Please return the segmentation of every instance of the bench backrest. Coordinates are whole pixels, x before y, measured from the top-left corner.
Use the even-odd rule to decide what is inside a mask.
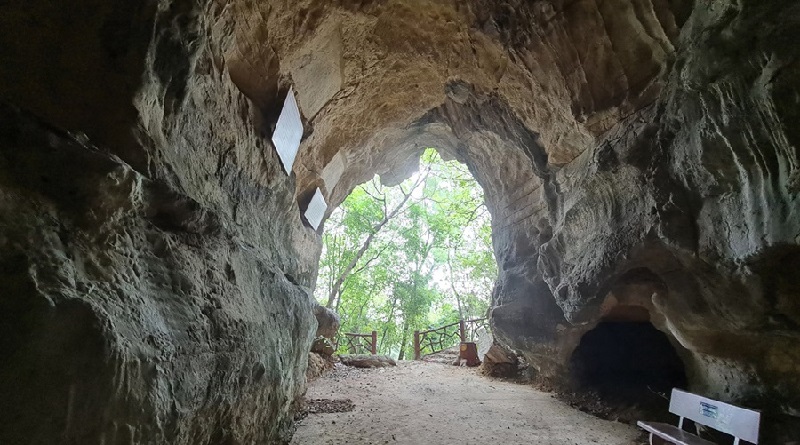
[[[669,411],[681,417],[687,418],[695,422],[715,429],[751,443],[757,444],[760,421],[760,413],[756,411],[742,408],[722,402],[717,401],[673,388],[670,403]]]

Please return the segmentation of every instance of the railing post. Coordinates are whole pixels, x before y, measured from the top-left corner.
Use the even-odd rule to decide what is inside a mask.
[[[467,341],[466,335],[465,322],[462,318],[459,322],[460,338],[462,343]]]
[[[372,356],[377,354],[377,331],[373,330],[371,334],[372,339],[371,352]]]
[[[413,343],[414,351],[414,360],[419,360],[421,356],[420,351],[420,335],[418,330],[415,330],[414,333]]]

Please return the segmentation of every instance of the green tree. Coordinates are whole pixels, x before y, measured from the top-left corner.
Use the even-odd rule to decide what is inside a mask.
[[[490,216],[483,202],[482,191],[465,166],[454,161],[444,162],[434,150],[429,149],[422,155],[420,171],[397,187],[384,188],[376,178],[357,187],[327,221],[316,296],[322,303],[338,312],[342,319],[342,332],[379,331],[378,350],[406,359],[411,346],[413,330],[422,330],[448,322],[484,316],[489,306],[491,291],[497,272],[491,246]]]

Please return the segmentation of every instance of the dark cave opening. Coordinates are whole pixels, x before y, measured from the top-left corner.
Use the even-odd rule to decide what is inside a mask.
[[[578,390],[598,393],[601,398],[609,402],[628,403],[643,405],[659,405],[665,403],[673,387],[686,388],[687,379],[683,363],[675,349],[665,334],[657,329],[648,321],[602,321],[593,329],[584,334],[578,346],[572,354],[570,366],[572,380]]]

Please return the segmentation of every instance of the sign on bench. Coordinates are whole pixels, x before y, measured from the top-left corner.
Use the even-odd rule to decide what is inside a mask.
[[[651,422],[638,422],[639,426],[650,433],[650,442],[653,443],[653,437],[657,436],[665,441],[681,445],[704,445],[712,443],[683,430],[684,419],[688,418],[696,423],[713,428],[721,432],[733,435],[735,438],[734,445],[739,445],[740,439],[757,445],[760,422],[760,413],[756,411],[742,408],[676,389],[672,389],[669,411],[680,417],[678,426]]]

